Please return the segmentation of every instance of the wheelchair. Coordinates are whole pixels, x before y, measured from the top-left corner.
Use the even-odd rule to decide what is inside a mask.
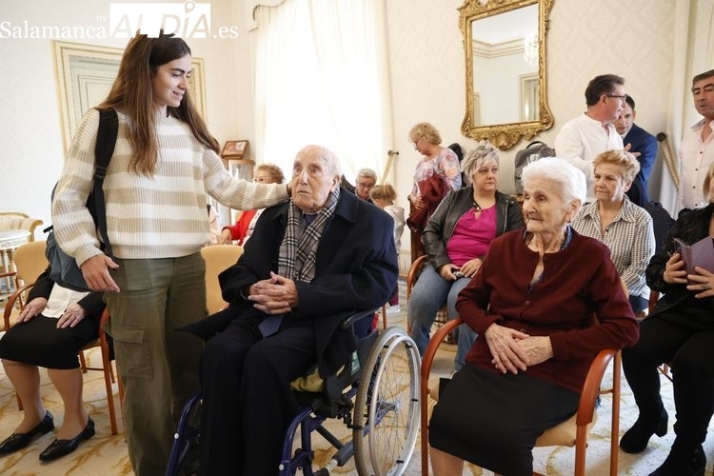
[[[301,470],[304,476],[328,476],[334,468],[344,466],[353,456],[358,475],[398,476],[404,473],[413,454],[419,432],[420,399],[419,384],[421,358],[413,341],[400,327],[391,327],[380,333],[372,327],[374,311],[356,313],[341,324],[345,330],[351,328],[357,339],[357,349],[339,372],[322,380],[317,377],[316,366],[303,377],[293,382],[292,386],[301,407],[286,430],[279,470],[279,476],[294,476]],[[195,473],[200,439],[200,416],[201,394],[193,397],[184,408],[176,431],[165,476],[180,476]],[[327,464],[319,468],[313,468],[315,456],[312,439],[313,433],[318,433],[336,450]],[[344,443],[323,425],[329,419],[340,419],[352,433],[352,440]]]

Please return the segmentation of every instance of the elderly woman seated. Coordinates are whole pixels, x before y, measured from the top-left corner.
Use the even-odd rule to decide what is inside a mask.
[[[660,476],[704,475],[706,460],[702,447],[714,409],[714,268],[705,269],[695,263],[685,263],[673,242],[677,238],[690,245],[705,239],[712,240],[714,236],[714,163],[709,167],[704,183],[704,189],[708,196],[708,206],[681,215],[669,232],[665,246],[652,258],[646,271],[647,283],[652,289],[664,293],[650,316],[642,321],[639,342],[623,352],[623,369],[640,412],[637,421],[621,438],[620,447],[627,453],[638,453],[644,451],[652,435],[663,436],[667,431],[668,416],[662,402],[657,366],[668,361],[673,369],[673,387],[677,421],[674,426],[676,437],[666,461],[651,475]]]
[[[28,297],[28,302],[18,317],[18,322],[0,339],[0,355],[6,373],[24,406],[24,417],[13,433],[0,443],[0,455],[8,454],[26,447],[36,438],[54,429],[53,415],[44,408],[40,395],[40,378],[38,366],[45,367],[64,404],[64,418],[58,436],[38,457],[43,461],[51,461],[74,451],[82,441],[90,438],[95,434],[94,423],[87,413],[82,400],[83,377],[78,358],[79,351],[88,343],[98,338],[100,318],[105,306],[101,292],[77,292],[53,283],[48,269],[37,280]]]
[[[647,308],[650,291],[646,284],[645,271],[650,259],[655,252],[655,241],[652,217],[642,208],[632,203],[625,194],[630,188],[640,168],[639,164],[633,155],[623,150],[612,150],[599,154],[594,161],[594,193],[597,200],[582,207],[574,219],[572,225],[575,230],[584,235],[598,239],[609,247],[612,260],[619,274],[629,291],[629,300],[634,312],[638,313]]]
[[[463,367],[445,388],[432,414],[429,432],[434,475],[462,474],[463,459],[498,473],[514,476],[532,474],[532,448],[541,432],[568,418],[576,412],[585,376],[595,355],[602,349],[618,349],[634,343],[638,336],[638,326],[606,246],[594,239],[582,236],[568,226],[585,198],[585,176],[562,159],[546,158],[528,165],[523,171],[525,230],[507,233],[494,240],[482,266],[459,296],[456,307],[462,319],[482,337],[476,339]]]
[[[411,335],[422,355],[428,343],[430,330],[438,310],[446,303],[449,320],[457,316],[455,307],[457,295],[468,283],[479,268],[492,240],[505,232],[521,228],[523,224],[522,212],[515,201],[497,190],[499,163],[499,158],[494,148],[484,141],[468,154],[463,163],[463,171],[471,183],[468,187],[449,193],[429,220],[422,239],[429,260],[414,287],[408,307],[408,318],[411,325]],[[466,355],[476,335],[463,324],[459,330],[459,342],[455,363],[457,371],[463,364]]]

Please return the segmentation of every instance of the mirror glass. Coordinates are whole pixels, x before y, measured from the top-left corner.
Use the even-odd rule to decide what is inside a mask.
[[[478,140],[485,139],[504,150],[512,147],[522,138],[530,139],[539,132],[552,127],[553,120],[546,102],[545,47],[545,37],[547,30],[547,16],[553,0],[467,0],[462,7],[460,21],[465,40],[466,66],[466,113],[461,131],[467,136]]]

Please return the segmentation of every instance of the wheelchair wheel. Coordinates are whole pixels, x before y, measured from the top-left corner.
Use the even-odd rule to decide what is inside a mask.
[[[419,390],[420,358],[415,343],[400,327],[390,327],[377,340],[363,366],[355,405],[353,439],[355,450],[355,462],[358,474],[362,476],[374,476],[401,475],[405,471],[414,450],[419,430],[420,418]]]

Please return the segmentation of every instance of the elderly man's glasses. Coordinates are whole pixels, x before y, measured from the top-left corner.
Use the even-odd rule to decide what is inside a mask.
[[[615,98],[619,100],[624,103],[625,101],[626,103],[626,95],[619,95],[607,94],[606,96],[611,98]]]

